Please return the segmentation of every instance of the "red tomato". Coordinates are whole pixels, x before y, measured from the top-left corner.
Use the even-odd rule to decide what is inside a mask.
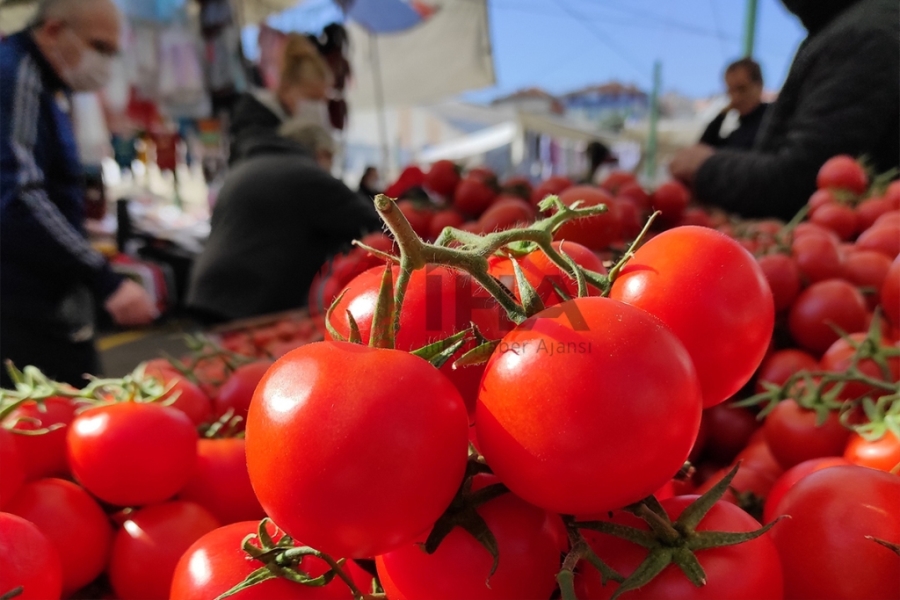
[[[859,231],[864,231],[873,225],[878,218],[892,209],[890,201],[885,198],[869,198],[858,205],[856,208],[857,219],[859,227]]]
[[[891,265],[880,291],[879,299],[885,315],[890,322],[895,328],[900,327],[900,258],[896,258]]]
[[[427,238],[430,233],[430,227],[433,211],[425,208],[421,208],[418,204],[410,200],[400,200],[397,204],[397,206],[409,222],[414,232],[420,237]]]
[[[242,548],[244,538],[258,531],[258,521],[246,521],[224,526],[203,535],[183,554],[175,569],[169,600],[207,600],[218,597],[242,581],[264,563],[249,558]],[[273,578],[245,590],[233,596],[237,600],[343,600],[351,598],[350,590],[344,582],[337,577],[328,584],[320,587],[305,586],[282,578]],[[363,592],[371,589],[371,576],[367,574],[352,561],[348,561],[343,568]],[[299,567],[313,578],[323,574],[329,569],[326,562],[316,557],[305,557]],[[268,532],[277,541],[282,536],[270,525]]]
[[[795,373],[802,370],[813,371],[818,370],[818,361],[811,355],[803,351],[791,348],[777,351],[773,353],[765,359],[760,368],[757,379],[757,391],[761,393],[765,389],[762,383],[767,382],[781,386]]]
[[[799,237],[795,237],[792,246],[792,254],[802,275],[811,283],[838,277],[843,273],[837,245],[828,237],[812,234],[808,234]]]
[[[500,196],[480,217],[479,224],[485,233],[510,229],[514,227],[528,225],[534,221],[534,211],[531,205],[526,201],[516,197],[506,196]]]
[[[5,594],[19,587],[23,588],[22,593],[14,597],[20,600],[55,600],[60,598],[62,587],[62,571],[57,551],[44,534],[32,523],[20,517],[4,512],[0,512],[0,563],[3,567],[0,571],[0,590]]]
[[[600,184],[601,187],[612,195],[618,194],[620,189],[627,185],[634,185],[638,183],[635,175],[627,171],[617,170],[611,172]]]
[[[233,410],[235,415],[246,419],[247,412],[254,392],[259,382],[272,363],[267,360],[242,365],[235,370],[221,387],[214,401],[216,418],[223,416],[229,409]]]
[[[882,224],[877,223],[870,228],[862,233],[857,240],[856,244],[859,249],[864,249],[873,250],[882,253],[892,260],[896,258],[900,253],[900,225]]]
[[[819,426],[816,412],[802,407],[791,398],[778,403],[774,410],[767,416],[764,425],[766,441],[773,455],[784,470],[810,459],[832,456],[840,456],[843,452],[851,432],[841,424],[837,412],[830,411],[825,421]]]
[[[796,226],[793,232],[793,239],[796,240],[807,235],[812,234],[826,237],[836,245],[841,241],[836,234],[832,231],[809,221],[805,221]]]
[[[668,221],[672,221],[676,220],[683,214],[690,200],[690,191],[682,184],[676,181],[669,181],[660,185],[654,192],[652,198],[652,205],[655,210],[659,210],[662,214],[661,216]]]
[[[852,434],[844,453],[844,458],[854,464],[894,473],[898,472],[897,468],[900,463],[900,441],[890,430],[886,430],[883,436],[877,440],[868,441],[857,433]]]
[[[704,209],[697,207],[695,208],[689,208],[685,210],[678,224],[680,226],[689,226],[712,227],[712,219]]]
[[[441,266],[429,266],[412,273],[401,313],[400,328],[396,341],[396,348],[402,350],[414,350],[463,330],[473,322],[487,339],[499,339],[513,326],[495,300],[466,274]],[[358,325],[363,341],[368,342],[379,288],[384,268],[378,267],[363,273],[348,284],[346,293],[332,314],[332,326],[347,339],[350,332],[346,314],[349,309]],[[468,409],[473,410],[484,365],[453,369],[451,360],[440,369],[454,384],[462,395]],[[475,346],[473,342],[460,350],[456,358]],[[395,280],[399,272],[399,267],[395,267],[393,276]]]
[[[176,566],[181,556],[196,541],[220,525],[212,514],[200,506],[191,502],[172,501],[142,508],[129,516],[115,537],[108,569],[109,580],[116,595],[122,600],[157,600],[168,597]]]
[[[737,505],[741,505],[734,492],[743,495],[752,494],[761,500],[767,498],[777,478],[773,473],[755,468],[753,464],[748,465],[742,464],[722,498],[722,501]],[[724,468],[714,473],[696,490],[696,494],[703,494],[707,492],[725,477],[731,468]]]
[[[643,188],[639,183],[627,183],[620,186],[617,193],[617,197],[622,198],[627,198],[635,201],[638,207],[642,212],[650,209],[652,204],[651,197]]]
[[[839,201],[831,189],[819,189],[812,194],[808,201],[811,213],[823,206],[830,204],[838,203]]]
[[[295,350],[276,362],[258,387],[249,413],[246,431],[248,467],[253,488],[267,514],[291,536],[332,555],[344,557],[371,557],[410,543],[439,517],[452,500],[464,474],[468,441],[468,422],[464,402],[450,381],[422,359],[400,351],[379,349],[342,342],[313,343]],[[286,462],[271,460],[278,455],[303,458]],[[368,493],[377,489],[390,489],[391,493]]]
[[[637,237],[643,227],[641,210],[636,201],[626,197],[617,197],[614,201],[617,209],[620,223],[621,235],[623,239],[631,240]]]
[[[246,520],[261,520],[265,515],[252,489],[248,475],[245,452],[245,441],[241,438],[225,438],[223,439],[201,439],[198,444],[198,453],[197,464],[191,478],[178,495],[180,499],[194,502],[209,510],[223,525]]]
[[[758,262],[769,285],[772,292],[776,311],[781,311],[789,308],[800,292],[801,287],[799,266],[792,257],[782,254],[771,254],[759,258]]]
[[[801,347],[815,354],[822,354],[840,335],[828,324],[833,324],[848,332],[856,332],[865,329],[866,313],[865,300],[860,292],[850,283],[837,279],[817,282],[802,292],[790,310],[788,322],[791,335]]]
[[[145,374],[158,380],[170,391],[162,400],[174,399],[169,406],[185,413],[195,425],[200,425],[209,420],[212,415],[212,402],[205,392],[196,385],[186,379],[172,367],[156,366],[148,363],[145,367]],[[208,362],[204,364],[205,369],[216,368],[221,369],[224,375],[224,364],[219,362],[215,368]],[[216,376],[202,377],[198,378],[207,381],[216,379]]]
[[[746,447],[753,432],[759,428],[760,424],[752,412],[743,408],[736,408],[726,404],[721,404],[704,410],[703,415],[704,428],[706,432],[706,440],[705,455],[718,464],[729,464],[739,452]]]
[[[860,250],[850,253],[843,262],[844,272],[844,278],[862,288],[873,288],[876,293],[866,294],[867,305],[870,309],[874,309],[879,300],[879,292],[886,278],[891,265],[891,260],[883,254],[873,250]]]
[[[764,429],[761,428],[756,430],[746,448],[739,453],[735,458],[734,463],[740,462],[743,468],[752,468],[761,473],[768,474],[775,478],[782,474],[783,470],[774,457],[766,442]]]
[[[452,197],[461,179],[460,172],[456,164],[449,160],[439,160],[432,164],[430,169],[424,178],[424,185],[427,189],[436,193],[446,198]]]
[[[68,595],[87,585],[103,572],[108,557],[113,535],[112,527],[108,518],[96,501],[82,488],[70,482],[59,479],[44,479],[25,484],[10,504],[8,510],[34,524],[47,537],[58,553],[62,570],[62,582],[63,592]]]
[[[8,416],[4,423],[11,424],[16,423],[14,429],[28,431],[61,425],[63,426],[41,435],[13,435],[27,479],[37,479],[45,477],[64,476],[68,474],[68,467],[66,459],[66,434],[69,424],[74,419],[76,407],[70,400],[62,397],[50,397],[40,403],[29,401],[21,405]]]
[[[820,169],[817,175],[817,188],[830,188],[850,191],[859,194],[864,193],[868,187],[868,178],[865,171],[859,163],[849,155],[838,155],[826,161]]]
[[[538,249],[527,256],[517,259],[526,279],[535,289],[546,307],[558,304],[563,301],[554,286],[561,288],[571,297],[577,296],[577,283],[554,264],[542,250]],[[566,254],[582,267],[605,275],[606,270],[598,256],[588,248],[573,242],[554,242],[555,249]],[[511,260],[501,257],[492,257],[489,262],[489,273],[497,278],[521,300],[521,296],[516,282],[514,269]],[[589,285],[588,290],[591,295],[599,295],[600,291]]]
[[[846,372],[849,368],[856,349],[846,340],[842,338],[835,341],[824,354],[821,361],[821,370],[835,372]],[[879,366],[871,359],[860,360],[856,367],[865,375],[874,379],[890,382],[900,381],[900,355],[885,358],[888,368],[888,378],[884,374]],[[859,381],[852,381],[846,383],[842,389],[839,398],[849,400],[856,399],[868,393],[877,396],[884,393],[880,389]],[[866,340],[867,334],[863,333],[850,334],[850,340],[858,343]],[[882,346],[888,346],[887,342],[882,342]]]
[[[873,226],[891,226],[896,227],[900,226],[900,208],[892,206],[891,211],[885,213],[877,218]]]
[[[900,478],[883,472],[853,465],[832,467],[815,472],[798,481],[784,496],[773,513],[792,516],[774,527],[770,534],[778,550],[783,569],[786,598],[817,599],[900,598],[900,561],[895,553],[865,537],[873,536],[895,544],[900,543]]]
[[[478,217],[488,208],[497,196],[497,190],[491,186],[489,182],[478,177],[474,177],[470,174],[460,182],[456,189],[453,200],[453,205],[457,210],[465,215],[472,217]]]
[[[604,298],[578,298],[536,314],[504,337],[488,364],[481,384],[475,420],[478,439],[485,457],[499,478],[516,494],[541,508],[566,514],[591,514],[620,507],[649,495],[679,471],[696,438],[700,421],[701,403],[695,371],[682,345],[659,320],[629,305]]]
[[[496,538],[500,559],[497,571],[489,578],[493,560],[489,552],[470,534],[461,528],[455,528],[443,540],[434,554],[429,555],[417,544],[411,544],[376,558],[376,566],[389,598],[426,598],[437,600],[487,600],[504,598],[545,600],[550,597],[556,586],[555,576],[559,569],[559,553],[557,537],[551,525],[551,515],[508,493],[477,507],[477,511]]]
[[[602,250],[621,240],[621,233],[617,207],[613,198],[603,190],[589,186],[576,186],[568,188],[558,195],[560,199],[567,207],[580,200],[582,208],[605,204],[608,210],[602,214],[570,221],[563,225],[554,235],[555,239],[575,242],[595,250]]]
[[[551,177],[537,185],[534,189],[531,196],[531,202],[535,207],[549,195],[557,195],[574,184],[568,177],[562,176],[551,176]]]
[[[889,184],[884,196],[891,204],[892,208],[895,210],[900,209],[900,180],[895,180]]]
[[[19,435],[11,433],[0,425],[0,464],[3,472],[0,478],[0,508],[4,508],[18,492],[25,480],[25,472],[14,436]]]
[[[851,240],[858,231],[858,224],[856,212],[850,207],[846,205],[837,203],[828,203],[814,210],[810,217],[811,221],[833,231],[843,240]]]
[[[706,575],[707,583],[701,587],[694,586],[676,565],[671,564],[645,586],[625,593],[624,598],[643,599],[676,599],[717,600],[722,598],[754,600],[782,598],[782,574],[777,553],[769,532],[758,538],[741,544],[696,551],[696,556]],[[594,531],[585,531],[584,536],[601,559],[624,576],[630,575],[646,559],[648,551],[635,543]],[[750,532],[760,528],[760,524],[744,511],[727,502],[716,502],[696,527],[698,531]],[[618,588],[618,583],[611,581],[602,586],[599,572],[590,565],[583,564],[578,577],[579,598],[583,600],[608,600]],[[662,501],[663,507],[672,520],[677,518],[697,496],[681,496]],[[619,510],[610,520],[614,523],[635,527],[645,531],[649,529],[645,521]]]
[[[764,511],[764,522],[768,523],[778,516],[776,512],[777,507],[783,497],[793,485],[808,475],[816,471],[834,466],[849,465],[848,461],[841,457],[822,457],[808,460],[795,465],[780,476],[772,487],[766,499]]]
[[[533,189],[531,182],[527,176],[512,176],[504,181],[502,185],[502,191],[506,194],[518,197],[525,200],[530,204],[530,200]]]
[[[67,437],[69,463],[74,476],[86,489],[104,501],[119,506],[138,506],[163,501],[175,495],[189,479],[196,462],[197,434],[191,422],[183,412],[154,403],[124,402],[93,407],[80,414],[71,424]]]
[[[430,225],[430,239],[437,239],[443,230],[447,227],[459,228],[463,226],[465,222],[465,218],[459,213],[452,209],[448,209],[436,212],[432,218]]]
[[[638,249],[613,285],[610,297],[636,306],[661,319],[678,337],[691,355],[702,387],[705,407],[713,406],[729,398],[750,379],[767,351],[774,326],[774,305],[771,292],[762,271],[754,258],[735,241],[712,229],[697,227],[680,227],[660,234]]]

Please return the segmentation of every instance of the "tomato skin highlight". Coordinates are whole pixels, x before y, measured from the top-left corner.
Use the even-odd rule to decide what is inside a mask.
[[[822,599],[897,598],[900,594],[900,563],[896,554],[865,537],[874,536],[895,544],[900,543],[900,478],[877,470],[852,465],[831,467],[817,471],[800,480],[785,494],[775,510],[775,515],[788,514],[791,518],[785,519],[772,529],[771,534],[781,560],[785,579],[785,597],[802,600]]]
[[[6,593],[22,585],[24,591],[15,598],[29,600],[58,600],[62,595],[62,569],[57,551],[44,534],[32,523],[16,515],[0,511],[0,562],[3,566],[0,570],[0,590]]]
[[[495,474],[519,497],[544,509],[565,514],[591,514],[624,506],[656,491],[679,470],[697,437],[702,410],[695,370],[683,346],[661,322],[645,312],[609,298],[578,298],[539,313],[505,336],[487,365],[478,399],[475,422],[479,445]],[[571,318],[584,323],[573,326]]]
[[[613,285],[609,297],[633,305],[659,318],[678,337],[690,354],[703,390],[704,408],[716,405],[733,396],[752,376],[766,354],[774,327],[774,304],[772,293],[761,269],[753,256],[732,239],[717,231],[702,227],[688,226],[669,230],[655,237],[635,252]]]
[[[467,458],[468,419],[462,398],[449,380],[425,361],[402,351],[377,349],[349,343],[328,341],[306,345],[280,358],[261,381],[251,404],[246,430],[246,453],[252,486],[266,513],[289,535],[324,552],[344,558],[365,558],[386,552],[410,542],[433,524],[451,501],[463,477]],[[391,494],[364,493],[376,489],[391,489]]]
[[[99,505],[85,490],[73,483],[59,479],[43,479],[28,483],[22,488],[8,508],[9,511],[35,524],[55,547],[59,555],[62,572],[63,591],[68,595],[87,585],[104,571],[112,542],[113,531],[109,520]]]
[[[196,463],[198,436],[193,424],[183,411],[153,403],[123,402],[92,407],[80,414],[70,425],[67,438],[69,464],[74,476],[83,487],[102,500],[118,506],[140,506],[166,500],[175,495],[189,479]]]

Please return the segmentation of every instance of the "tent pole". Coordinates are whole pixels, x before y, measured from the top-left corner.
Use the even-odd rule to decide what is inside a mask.
[[[382,177],[389,177],[388,171],[390,167],[388,137],[386,119],[382,77],[380,61],[377,46],[377,35],[369,32],[372,68],[376,105],[381,151],[381,169]]]

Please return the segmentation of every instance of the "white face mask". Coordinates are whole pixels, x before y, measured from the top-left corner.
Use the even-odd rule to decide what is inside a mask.
[[[59,76],[75,91],[85,92],[98,90],[102,88],[109,82],[112,72],[112,57],[104,55],[92,48],[86,47],[82,52],[81,60],[75,67],[63,67],[63,71]]]
[[[305,99],[298,102],[294,110],[293,118],[297,120],[300,120],[320,125],[330,130],[331,126],[327,102],[321,101],[307,100]]]

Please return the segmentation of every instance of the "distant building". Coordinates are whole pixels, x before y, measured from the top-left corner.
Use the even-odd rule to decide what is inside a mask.
[[[563,104],[559,99],[543,89],[537,88],[527,88],[506,96],[495,99],[491,103],[492,106],[510,106],[520,111],[534,114],[555,115],[562,115],[566,112]]]
[[[649,111],[649,95],[632,84],[624,84],[614,81],[608,83],[590,86],[563,95],[559,98],[565,108],[567,118],[593,123],[600,128],[615,131],[621,130],[626,121],[644,117]]]

